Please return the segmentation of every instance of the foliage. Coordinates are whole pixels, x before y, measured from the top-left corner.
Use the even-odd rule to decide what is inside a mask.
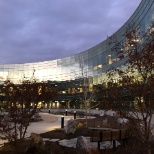
[[[124,40],[120,43],[115,36],[111,37],[110,36],[111,42],[110,42],[112,54],[117,54],[117,59],[125,64],[120,68],[114,68],[110,69],[107,73],[108,79],[108,87],[100,89],[99,92],[102,97],[102,102],[109,108],[116,110],[120,113],[122,117],[129,119],[131,124],[131,129],[134,135],[142,142],[146,145],[147,151],[149,154],[151,150],[150,144],[151,138],[151,121],[154,108],[154,88],[153,90],[154,82],[154,30],[153,32],[154,25],[152,24],[147,30],[147,31],[144,35],[140,33],[140,29],[135,27],[135,25],[132,25],[127,28],[125,33],[123,36]],[[135,122],[137,118],[138,122]]]
[[[45,102],[50,100],[56,93],[56,89],[51,85],[47,82],[38,82],[35,78],[29,79],[24,78],[21,82],[20,84],[15,84],[8,80],[4,82],[2,89],[2,93],[7,99],[8,112],[6,112],[0,120],[0,138],[3,139],[10,141],[14,141],[15,145],[16,145],[18,139],[24,139],[27,129],[32,119],[37,113],[38,109],[37,106],[39,102],[45,101]]]

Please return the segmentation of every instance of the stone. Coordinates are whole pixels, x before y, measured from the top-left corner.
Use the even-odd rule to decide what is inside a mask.
[[[124,118],[119,118],[118,117],[117,122],[122,124],[123,123],[127,123],[128,121],[128,119]]]
[[[95,148],[87,138],[83,136],[79,136],[77,139],[76,147],[77,151],[76,154],[82,154],[80,153],[89,154],[99,154],[99,152],[97,148]]]
[[[78,123],[77,126],[77,128],[81,128],[85,125],[82,123]]]
[[[41,149],[44,149],[44,142],[40,135],[36,133],[31,133],[31,134],[30,138],[37,147]]]
[[[104,116],[105,113],[101,112],[100,115],[100,116]]]
[[[68,134],[74,134],[77,128],[77,124],[75,120],[72,119],[68,120],[68,121],[65,127],[64,128],[65,133]]]

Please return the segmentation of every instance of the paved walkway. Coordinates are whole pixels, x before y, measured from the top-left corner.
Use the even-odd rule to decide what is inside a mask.
[[[43,113],[41,112],[38,114],[42,117],[43,121],[35,122],[30,123],[30,125],[27,130],[26,136],[24,137],[29,137],[33,131],[34,134],[35,133],[39,133],[37,134],[43,133],[59,128],[61,128],[61,115],[56,115],[47,113]],[[74,118],[73,116],[64,116],[64,126],[65,126],[68,120]],[[0,140],[0,145],[6,142],[8,141],[2,140]]]
[[[43,133],[59,128],[61,128],[61,116],[63,115],[59,115],[49,114],[47,109],[45,113],[41,112],[38,114],[42,117],[43,121],[35,122],[30,123],[30,125],[27,130],[26,137],[29,137],[32,132],[34,133],[38,133],[39,134]],[[64,126],[66,125],[67,121],[74,118],[73,116],[64,116]],[[104,114],[104,111],[99,111],[97,110],[95,111],[98,115],[98,111],[100,114]],[[114,113],[112,111],[108,111],[108,114],[113,116]],[[0,145],[7,141],[1,140],[0,140]],[[152,120],[152,124],[154,124],[154,116],[153,114]],[[152,134],[154,134],[154,130],[153,128]]]
[[[42,117],[43,117],[44,120],[42,121],[36,122],[32,122],[28,128],[27,132],[26,137],[30,136],[30,135],[32,132],[40,134],[41,133],[47,132],[58,128],[61,128],[61,115],[57,115],[46,113],[41,113],[41,112],[38,114]],[[73,116],[64,116],[64,126],[66,125],[67,121],[74,118]],[[51,121],[50,119],[51,117]],[[56,121],[55,119],[56,117]]]

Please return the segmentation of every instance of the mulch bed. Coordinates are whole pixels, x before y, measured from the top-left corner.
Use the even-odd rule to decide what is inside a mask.
[[[143,154],[145,153],[144,149],[144,145],[143,145],[139,142],[136,140],[130,140],[127,146],[119,146],[115,149],[102,149],[98,152],[100,152],[100,154],[139,154]],[[59,129],[55,130],[40,134],[40,136],[43,138],[56,139],[64,140],[62,139],[72,139],[81,136],[90,136],[90,132],[87,128],[83,127],[79,127],[74,134],[65,134],[63,130],[61,129]],[[76,149],[72,148],[66,147],[59,145],[58,141],[54,142],[49,141],[45,141],[45,150],[43,151],[38,151],[34,154],[76,154]],[[100,115],[100,117],[89,119],[87,119],[88,122],[92,122],[101,121],[107,118],[109,122],[116,122],[117,118],[118,117],[103,116],[102,118]],[[12,151],[11,146],[11,144],[5,144],[5,146],[4,147],[0,149],[0,154],[17,154],[15,151]],[[20,146],[21,152],[20,149],[18,154],[24,154],[25,154],[25,150],[28,146],[32,145],[31,141],[27,140],[23,142],[22,141],[22,145],[20,141]],[[82,123],[84,124],[86,120],[84,119],[76,119],[77,123]]]
[[[63,130],[55,130],[48,132],[40,134],[42,138],[57,139],[61,139],[59,140],[66,139],[70,139],[75,138],[80,136],[84,136],[86,137],[90,136],[90,130],[84,127],[80,127],[82,128],[78,128],[74,134],[65,134]],[[139,149],[141,149],[140,146],[138,142],[134,144],[135,141],[131,141],[128,145],[127,147],[120,146],[115,149],[103,149],[99,150],[100,154],[128,154],[132,153],[132,150],[136,151],[136,153],[134,154],[144,154],[144,151]],[[45,145],[49,148],[45,148],[49,150],[49,151],[53,151],[53,153],[58,154],[63,154],[76,153],[76,149],[72,148],[65,147],[58,144],[60,143],[56,142],[51,142],[47,141]],[[105,116],[101,117],[100,115],[100,117],[89,119],[87,119],[87,122],[92,122],[101,121],[107,118],[108,120],[108,122],[116,123],[117,121],[117,117]],[[77,123],[85,123],[85,119],[76,119]],[[138,153],[136,149],[136,148],[137,146],[139,150],[138,149]],[[134,146],[135,144],[135,148]]]

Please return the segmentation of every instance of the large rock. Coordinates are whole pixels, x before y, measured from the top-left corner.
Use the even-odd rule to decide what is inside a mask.
[[[74,134],[76,130],[77,126],[77,124],[75,120],[71,119],[67,122],[67,123],[64,129],[65,133],[68,134]]]
[[[128,121],[128,119],[124,118],[118,118],[117,121],[118,122],[122,124],[123,123],[127,123]]]
[[[31,136],[30,137],[33,142],[38,148],[43,149],[44,149],[44,142],[40,135],[36,133],[31,133]]]
[[[100,153],[91,143],[88,139],[83,136],[79,136],[77,139],[76,147],[77,151],[76,149],[76,154],[83,154],[81,153],[88,154],[99,154]]]
[[[77,128],[81,128],[85,125],[84,124],[79,122],[77,125]]]

